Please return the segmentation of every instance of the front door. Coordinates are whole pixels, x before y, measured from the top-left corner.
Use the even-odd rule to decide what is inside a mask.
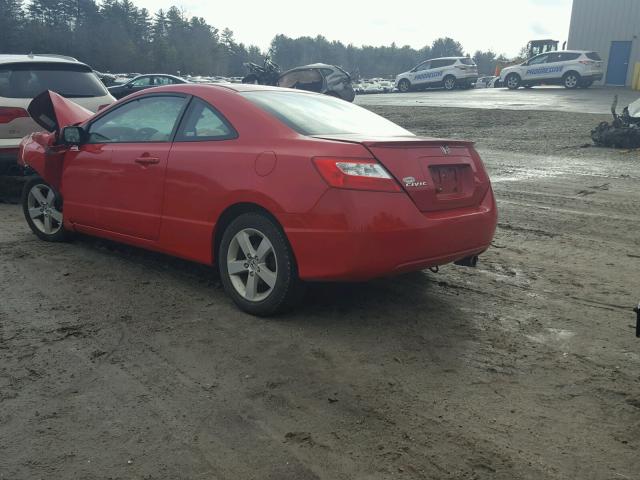
[[[65,158],[62,188],[65,200],[65,216],[75,224],[149,240],[157,239],[160,227],[164,184],[164,177],[175,128],[187,101],[185,96],[174,94],[156,94],[135,99],[105,113],[88,126],[89,140],[75,151],[70,151]]]
[[[607,85],[623,86],[626,85],[632,42],[630,41],[612,41],[610,49],[606,80]]]

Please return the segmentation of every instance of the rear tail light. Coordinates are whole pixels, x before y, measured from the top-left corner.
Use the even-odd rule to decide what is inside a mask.
[[[25,109],[17,107],[0,107],[0,124],[5,124],[10,122],[18,118],[29,117],[29,113]]]
[[[580,60],[579,63],[586,65],[594,65],[596,62],[588,60]]]
[[[331,187],[347,189],[394,192],[398,192],[402,191],[398,184],[382,165],[374,160],[366,159],[317,157],[312,159],[315,166],[323,178]]]

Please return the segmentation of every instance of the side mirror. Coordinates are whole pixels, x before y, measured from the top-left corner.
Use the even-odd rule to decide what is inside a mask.
[[[62,129],[61,136],[61,141],[64,145],[75,146],[81,145],[84,141],[86,137],[86,132],[82,127],[76,126],[67,126]]]

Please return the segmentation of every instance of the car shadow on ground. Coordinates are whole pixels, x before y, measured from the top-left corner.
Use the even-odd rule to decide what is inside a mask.
[[[438,318],[455,316],[456,305],[450,305],[442,295],[442,289],[432,272],[416,272],[364,282],[306,282],[298,305],[291,311],[271,319],[278,322],[307,324],[313,322],[328,326],[335,323],[365,326],[386,322],[396,324],[414,324],[419,318],[430,317],[430,312],[437,312]],[[226,303],[234,308],[231,300],[224,294],[216,267],[199,264],[167,255],[95,237],[76,235],[73,246],[112,256],[116,259],[142,266],[146,270],[159,272],[184,285],[191,285],[197,289],[211,292],[211,300]]]

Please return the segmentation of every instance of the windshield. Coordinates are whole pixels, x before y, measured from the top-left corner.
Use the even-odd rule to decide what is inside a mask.
[[[243,96],[267,112],[271,114],[299,133],[306,135],[355,134],[362,134],[376,136],[405,136],[413,134],[397,125],[367,110],[340,99],[322,95],[282,91],[269,90],[244,92]]]
[[[10,98],[33,98],[46,90],[51,90],[65,97],[71,98],[100,97],[108,94],[104,86],[90,68],[84,65],[59,63],[30,62],[17,64],[7,64],[0,66],[0,96]]]

